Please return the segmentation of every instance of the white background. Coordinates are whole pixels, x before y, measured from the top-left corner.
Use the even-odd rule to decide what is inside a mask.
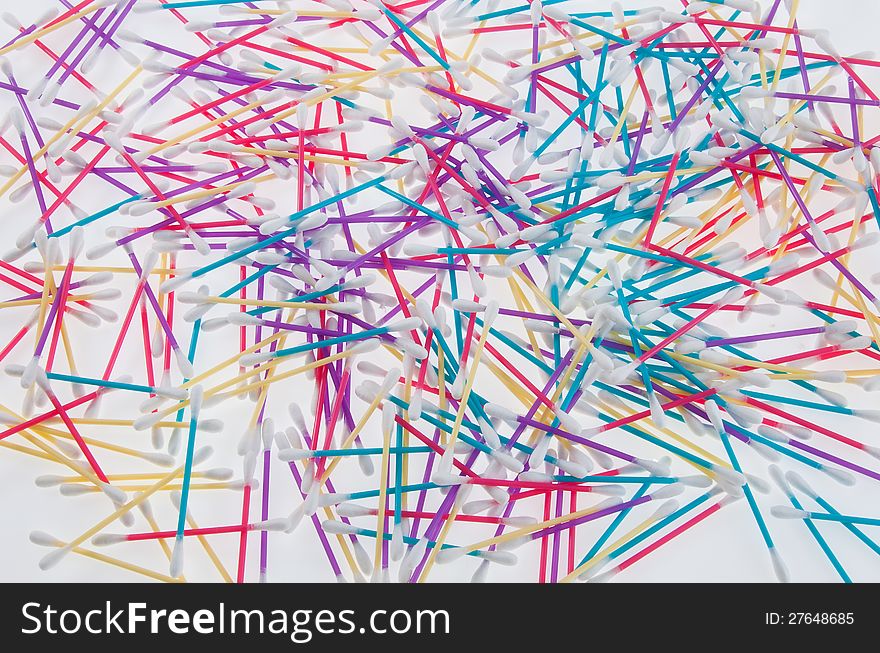
[[[140,577],[72,555],[50,572],[41,572],[36,563],[47,551],[28,542],[31,530],[44,530],[65,538],[73,537],[106,513],[109,503],[98,496],[62,498],[55,489],[37,489],[32,481],[37,474],[58,473],[58,468],[8,451],[0,451],[0,525],[0,581],[136,581]],[[745,501],[739,501],[619,576],[618,581],[770,581],[774,577]],[[845,55],[876,48],[876,26],[880,17],[880,4],[867,0],[800,0],[799,25],[829,28],[834,42]],[[304,523],[294,535],[270,534],[270,580],[285,581],[333,580],[310,524]],[[769,507],[785,500],[776,492],[772,497],[759,497],[766,517],[795,581],[835,581],[836,576],[801,523],[770,518]],[[821,529],[857,581],[880,581],[880,560],[841,528]],[[844,488],[822,478],[813,483],[851,511],[863,506],[862,514],[880,515],[876,508],[877,484],[861,483],[855,488]],[[237,523],[240,501],[228,495],[223,505],[194,505],[195,514],[202,524]],[[521,550],[519,567],[493,569],[490,580],[535,580],[537,546]],[[239,468],[234,449],[240,433],[231,428],[212,443],[218,452],[213,463]],[[25,216],[4,201],[0,221],[0,239],[6,244],[20,232]],[[166,571],[154,549],[106,549],[109,553]],[[289,474],[276,464],[274,469],[273,498],[282,516],[297,503],[291,498],[288,505],[278,505],[290,488]],[[217,580],[217,575],[196,549],[187,558],[187,573],[195,580]],[[432,580],[467,580],[473,570],[473,562],[434,568]],[[117,433],[105,429],[94,435],[149,450],[148,433]],[[237,535],[212,538],[233,575],[237,549]],[[25,21],[54,3],[43,0],[5,4]],[[131,16],[125,27],[161,39],[163,34],[155,32],[150,13]],[[164,527],[173,528],[175,514],[164,497],[154,502]],[[17,328],[21,313],[10,319],[0,319],[3,343]],[[211,416],[220,416],[235,424],[237,405],[212,410]],[[850,434],[877,443],[876,427],[862,421],[865,432]],[[15,409],[21,393],[4,378],[11,404]],[[606,8],[608,3],[585,0],[577,5],[584,10]],[[254,563],[259,539],[251,536],[249,558]],[[88,347],[89,332],[80,330],[78,340],[81,347]],[[10,107],[11,94],[3,93],[0,110]],[[256,565],[248,566],[247,580],[256,580]],[[9,39],[10,28],[2,23],[0,32],[4,41]],[[23,83],[33,82],[33,74],[21,74]],[[35,70],[47,68],[46,59],[35,63]],[[755,473],[767,467],[758,458]],[[657,5],[656,1],[628,5],[642,6]],[[252,516],[258,512],[258,501],[253,501]],[[669,1],[667,6],[678,9],[679,3]],[[283,405],[275,414],[283,420]],[[118,524],[106,530],[121,532]],[[136,415],[136,402],[131,405],[132,415]]]

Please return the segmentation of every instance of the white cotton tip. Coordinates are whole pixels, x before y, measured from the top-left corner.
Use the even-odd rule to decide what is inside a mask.
[[[481,500],[469,501],[462,506],[462,513],[468,515],[475,515],[489,510],[498,508],[499,503],[492,499],[483,499]]]
[[[506,469],[515,474],[520,474],[523,470],[523,464],[519,459],[515,458],[505,451],[501,450],[495,450],[490,453],[491,457],[501,464]]]
[[[243,367],[247,367],[256,366],[275,358],[275,353],[271,351],[262,352],[247,354],[240,357],[239,364]]]
[[[475,556],[503,566],[514,566],[517,564],[518,560],[517,556],[510,551],[502,550],[497,550],[493,551],[478,551]]]
[[[389,369],[380,386],[380,393],[384,396],[392,390],[397,384],[400,378],[401,372],[397,367]]]
[[[489,560],[483,560],[477,568],[471,578],[471,583],[486,583],[490,564]]]
[[[533,540],[530,533],[525,535],[501,542],[497,546],[498,550],[510,551],[515,550]],[[595,509],[599,509],[600,504],[594,507]]]
[[[592,486],[591,493],[601,496],[616,497],[623,497],[626,493],[626,489],[623,485],[617,484],[602,484]]]
[[[38,546],[51,547],[63,546],[63,542],[57,538],[43,531],[32,531],[29,535],[30,542]]]
[[[465,547],[449,547],[438,552],[436,556],[436,562],[439,564],[444,565],[460,559],[467,555],[468,551]]]
[[[359,567],[360,567],[364,574],[369,575],[373,570],[373,566],[372,561],[367,552],[359,541],[355,541],[353,544],[353,548],[355,553],[355,557]]]
[[[259,522],[254,524],[254,528],[261,531],[280,532],[285,532],[289,524],[289,518],[276,518]]]
[[[431,482],[441,487],[450,487],[460,485],[467,483],[468,478],[460,476],[456,476],[452,474],[440,472],[435,472],[431,478]]]
[[[190,409],[191,419],[197,421],[200,413],[204,398],[203,386],[197,385],[190,390]]]
[[[724,431],[723,419],[717,404],[715,401],[710,400],[705,402],[705,410],[710,421],[715,430],[720,433]]]
[[[207,303],[206,294],[202,292],[181,291],[177,293],[177,300],[181,303],[186,304],[201,305]]]
[[[583,478],[589,474],[589,469],[578,463],[572,461],[559,459],[556,462],[557,467],[566,474],[575,478]]]
[[[785,475],[786,480],[796,489],[802,493],[812,498],[815,498],[819,496],[818,494],[800,475],[793,471],[789,471]]]
[[[69,257],[74,259],[81,254],[84,244],[84,231],[82,226],[76,226],[70,233],[68,244],[69,250]]]
[[[518,423],[519,417],[515,412],[499,404],[487,402],[483,408],[487,415],[493,418],[499,419],[505,422],[512,424]]]
[[[322,522],[322,527],[325,532],[331,534],[347,535],[350,534],[358,534],[361,529],[353,525],[344,523],[344,522],[329,519]]]
[[[517,480],[524,482],[550,483],[553,481],[553,477],[549,474],[534,470],[528,470],[518,475]]]
[[[422,320],[418,317],[412,317],[388,324],[385,328],[390,332],[406,332],[422,327]]]
[[[57,440],[53,443],[63,454],[69,458],[76,460],[80,458],[82,452],[75,444],[67,442],[63,440]]]
[[[787,495],[791,496],[792,490],[781,469],[778,465],[773,464],[768,467],[768,473],[775,484]]]
[[[498,316],[500,309],[500,303],[493,299],[488,301],[485,312],[483,317],[484,329],[488,330],[492,325]]]
[[[580,465],[587,473],[591,472],[594,466],[592,458],[585,452],[577,448],[573,447],[569,449],[569,460]]]
[[[91,541],[93,545],[103,547],[127,541],[127,536],[123,534],[100,534],[93,537]]]
[[[737,488],[741,487],[746,481],[744,475],[736,470],[718,465],[714,465],[711,470],[716,476],[720,482],[724,482],[730,486]]]
[[[218,318],[212,318],[207,320],[203,320],[200,324],[200,330],[208,333],[216,331],[230,324],[226,317],[220,317]]]
[[[790,438],[777,429],[764,425],[759,425],[756,431],[762,436],[772,441],[784,444],[787,444],[790,440]]]
[[[197,426],[197,431],[212,434],[217,434],[223,432],[223,421],[218,419],[201,419]]]
[[[212,480],[223,481],[231,479],[234,474],[233,470],[228,468],[215,468],[207,470],[203,473],[205,477]]]
[[[264,324],[264,320],[261,318],[245,312],[235,312],[229,314],[224,318],[229,324],[237,326],[259,326]],[[204,322],[202,326],[204,329]]]
[[[148,451],[140,453],[140,458],[160,467],[171,467],[175,462],[174,457],[163,453]]]
[[[677,343],[675,348],[678,353],[685,354],[697,353],[705,349],[707,345],[704,341],[697,339],[691,339],[689,340],[684,340]]]
[[[32,246],[27,246],[22,248],[17,248],[7,251],[1,255],[2,260],[8,262],[13,262],[17,260],[32,250]]]
[[[780,454],[774,449],[755,439],[749,439],[748,444],[753,450],[766,460],[770,462],[777,462],[780,458]]]
[[[125,492],[116,488],[109,484],[99,482],[99,486],[106,496],[107,496],[115,503],[121,505],[127,501],[127,496]]]
[[[313,451],[309,449],[293,448],[288,447],[288,448],[279,449],[277,455],[280,461],[289,462],[304,460],[311,458],[313,455]]]
[[[856,416],[875,422],[880,422],[880,411],[876,410],[862,409],[858,409],[853,411]]]
[[[652,500],[661,500],[671,498],[680,494],[684,491],[684,487],[676,482],[672,484],[668,484],[651,493]]]
[[[513,516],[511,517],[502,518],[502,523],[507,526],[516,529],[529,527],[539,522],[536,518],[529,516]]]
[[[669,465],[659,461],[653,461],[641,458],[637,458],[633,460],[633,462],[646,470],[651,474],[655,476],[668,476],[670,472]]]
[[[650,518],[656,521],[659,521],[668,517],[678,510],[680,506],[679,502],[673,499],[671,499],[661,504]]]
[[[872,232],[863,236],[857,241],[850,246],[850,251],[856,251],[873,246],[880,240],[880,233]],[[863,215],[863,210],[857,210],[855,215]],[[864,192],[862,195],[867,195]]]
[[[374,511],[368,507],[357,504],[344,502],[337,505],[337,511],[340,516],[349,518],[367,516],[371,515]]]
[[[745,474],[749,487],[755,490],[761,494],[768,495],[771,491],[771,487],[767,481],[757,476],[750,474]]]
[[[775,547],[769,549],[772,566],[775,574],[780,583],[788,583],[790,580],[790,576],[787,568],[781,556]]]
[[[855,479],[853,475],[847,471],[837,468],[830,467],[826,465],[822,467],[822,471],[829,475],[832,478],[843,485],[850,487],[855,484]]]
[[[64,483],[59,488],[60,493],[64,496],[81,496],[92,492],[92,486],[82,484]]]
[[[178,578],[183,575],[184,559],[184,548],[182,539],[177,539],[174,544],[169,569],[169,575],[174,578]]]
[[[840,59],[840,54],[834,45],[829,33],[828,30],[822,29],[817,30],[813,30],[812,35],[813,39],[818,47],[836,59]]]
[[[174,354],[175,362],[180,372],[184,378],[192,378],[195,374],[194,368],[184,352],[180,349],[174,349]]]
[[[33,386],[40,370],[39,363],[39,358],[33,357],[23,369],[20,380],[21,387],[26,389]]]
[[[782,519],[805,519],[809,518],[809,512],[789,506],[782,505],[772,506],[770,511],[773,516]]]
[[[839,344],[841,349],[856,351],[870,347],[873,341],[870,336],[857,336],[848,339]],[[842,371],[837,371],[832,382],[836,382],[841,383],[846,381],[846,374]]]
[[[535,445],[528,459],[530,468],[538,468],[543,463],[551,442],[551,437],[543,435]],[[517,423],[515,413],[513,423]]]
[[[649,394],[649,403],[651,418],[657,428],[663,428],[665,425],[665,415],[662,407],[654,392]]]
[[[49,553],[39,561],[39,566],[41,570],[46,571],[57,565],[66,555],[73,550],[68,546],[64,546]]]
[[[799,439],[808,440],[812,438],[813,432],[811,429],[795,424],[780,424],[777,428]]]
[[[847,381],[847,376],[845,372],[840,370],[830,370],[828,371],[820,371],[812,374],[812,378],[817,381],[832,383],[843,383]]]
[[[190,273],[179,273],[174,278],[169,279],[160,285],[159,290],[160,293],[165,294],[170,293],[175,291],[191,280],[192,277]],[[94,257],[87,256],[89,259]]]
[[[459,312],[470,313],[476,313],[485,311],[486,305],[472,300],[461,298],[457,298],[452,301],[451,305],[453,309]]]
[[[194,452],[193,459],[193,466],[196,466],[204,462],[208,459],[213,455],[213,448],[210,446],[204,446]]]
[[[336,505],[349,499],[350,495],[342,493],[328,493],[326,494],[322,494],[319,499],[319,506],[323,507]],[[311,479],[307,482],[304,474],[303,483],[303,490],[306,491],[311,487]]]
[[[401,582],[408,582],[412,574],[416,567],[423,558],[427,548],[428,542],[427,538],[422,538],[414,545],[408,551],[401,563],[398,574],[398,580]]]
[[[121,297],[121,291],[118,289],[112,288],[114,289],[106,289],[98,290],[90,293],[90,298],[94,301],[112,301]]]
[[[683,485],[689,487],[705,488],[712,485],[712,480],[707,476],[699,474],[695,475],[691,475],[677,478],[678,482]]]
[[[309,516],[314,515],[319,506],[320,492],[320,484],[313,484],[309,489],[304,502],[304,510],[306,515]]]
[[[554,415],[559,421],[563,429],[571,433],[580,433],[582,428],[579,420],[575,417],[567,413],[560,408],[556,407],[554,410]]]
[[[66,477],[55,475],[42,475],[35,478],[35,485],[41,488],[45,488],[58,486],[66,482]]]
[[[286,521],[287,522],[283,532],[284,532],[289,534],[295,530],[301,522],[305,514],[304,508],[304,504],[301,504],[291,512]]]
[[[346,315],[355,315],[361,312],[361,306],[359,302],[353,301],[345,301],[343,302],[339,302],[328,304],[328,310],[335,313]]]
[[[615,497],[617,496],[607,498],[593,506],[593,511],[596,512],[612,509],[621,505],[623,501],[621,497]]]
[[[846,408],[849,403],[849,399],[845,396],[839,393],[820,388],[816,388],[816,394],[817,394],[830,404]]]

